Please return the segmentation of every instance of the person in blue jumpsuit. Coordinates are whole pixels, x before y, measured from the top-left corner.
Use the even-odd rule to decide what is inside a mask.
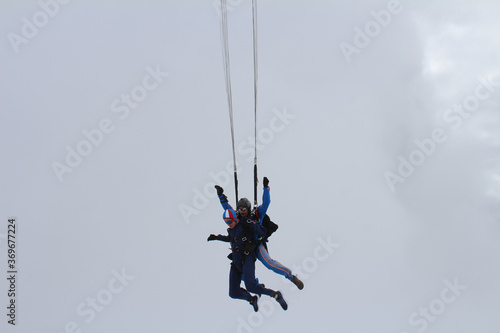
[[[223,218],[228,226],[228,235],[216,235],[212,234],[208,237],[207,241],[217,240],[231,243],[232,256],[232,260],[229,279],[229,296],[232,298],[246,300],[251,304],[256,312],[258,311],[258,297],[249,293],[249,292],[260,295],[264,294],[274,298],[281,306],[285,310],[287,310],[287,304],[281,292],[266,288],[258,282],[255,276],[255,248],[260,238],[265,237],[265,231],[259,224],[252,221],[240,221],[235,211],[230,207],[224,211]],[[244,280],[246,289],[240,287],[242,279]]]
[[[278,274],[282,275],[296,285],[299,290],[302,290],[304,286],[303,282],[295,275],[292,274],[291,270],[279,262],[271,258],[267,249],[267,238],[264,238],[256,249],[256,258],[267,268]],[[271,201],[270,194],[269,181],[267,177],[263,177],[263,191],[262,204],[257,209],[256,214],[259,220],[259,224],[262,225]],[[246,222],[252,220],[251,207],[251,203],[247,198],[243,198],[238,201],[237,206],[238,218],[242,221]],[[225,210],[231,208],[226,196],[224,195],[223,190],[220,186],[216,185],[215,187],[222,206]]]

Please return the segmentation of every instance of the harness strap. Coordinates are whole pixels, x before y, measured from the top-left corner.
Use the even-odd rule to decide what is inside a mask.
[[[230,243],[235,243],[241,240],[241,241],[245,242],[249,239],[245,236],[241,237],[233,237],[230,241]]]
[[[250,254],[257,246],[257,244],[252,242],[253,241],[247,241],[241,246],[239,246],[232,249],[235,251],[241,251],[246,256]]]

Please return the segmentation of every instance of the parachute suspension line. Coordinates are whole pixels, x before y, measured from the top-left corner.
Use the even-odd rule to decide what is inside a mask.
[[[229,57],[228,34],[227,23],[227,0],[221,0],[221,19],[222,25],[221,30],[223,45],[223,60],[225,77],[226,89],[228,99],[228,103],[230,123],[231,132],[232,148],[234,171],[235,190],[236,202],[238,202],[238,185],[237,170],[235,148],[233,116],[232,92],[231,87],[230,64]]]
[[[258,205],[257,196],[257,186],[258,182],[257,171],[257,92],[258,74],[257,41],[257,0],[252,0],[252,6],[253,28],[253,49],[254,71],[254,131],[254,135],[255,141],[254,145],[255,149],[254,166],[254,205],[255,209]]]

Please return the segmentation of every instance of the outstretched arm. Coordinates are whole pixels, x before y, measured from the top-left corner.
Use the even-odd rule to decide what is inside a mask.
[[[207,239],[207,241],[211,241],[216,240],[226,242],[230,242],[230,238],[229,235],[224,235],[218,234],[220,235],[211,234]]]
[[[228,201],[227,197],[226,196],[223,192],[224,191],[223,188],[217,185],[215,185],[216,191],[217,189],[217,194],[219,198],[221,204],[224,210],[232,208]]]
[[[269,207],[271,201],[270,196],[270,194],[269,181],[267,177],[264,177],[263,182],[264,187],[263,190],[262,205],[258,207],[259,213],[260,224],[262,225],[262,223],[263,219],[266,214]]]

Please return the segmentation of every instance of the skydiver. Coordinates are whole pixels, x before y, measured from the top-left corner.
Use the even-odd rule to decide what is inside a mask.
[[[264,222],[266,220],[270,221],[269,217],[266,214],[270,204],[270,194],[269,181],[267,177],[263,177],[263,191],[262,204],[255,210],[254,214],[251,214],[251,202],[246,198],[240,199],[237,204],[237,211],[239,220],[245,222],[258,219],[260,226],[267,228],[267,233],[255,250],[256,258],[267,268],[278,274],[282,275],[296,285],[299,290],[302,290],[304,286],[303,282],[295,275],[293,275],[291,270],[279,262],[271,258],[267,249],[267,238],[277,229],[277,225],[272,222],[266,225]],[[225,209],[231,208],[225,195],[222,187],[215,185],[222,207]]]
[[[285,310],[287,310],[287,304],[281,292],[266,288],[255,279],[255,248],[259,238],[265,237],[265,232],[261,226],[254,221],[240,221],[235,211],[230,207],[224,210],[223,218],[228,227],[228,235],[216,235],[212,234],[208,237],[207,241],[217,240],[231,243],[232,252],[230,256],[232,261],[230,270],[229,283],[229,295],[231,298],[247,300],[253,307],[256,312],[258,311],[258,297],[249,292],[260,295],[264,294],[274,298],[281,306]],[[242,278],[244,280],[246,289],[240,287]],[[258,237],[256,240],[255,235]]]

